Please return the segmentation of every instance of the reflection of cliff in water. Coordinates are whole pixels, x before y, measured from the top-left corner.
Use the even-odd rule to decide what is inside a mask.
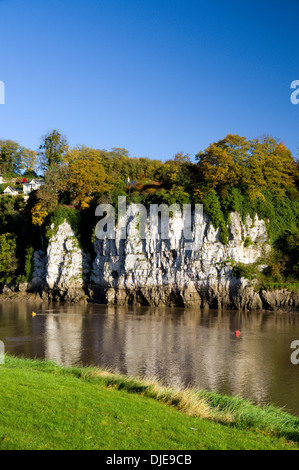
[[[292,328],[299,333],[299,323],[296,316],[288,313],[284,315],[258,312],[248,314],[236,312],[208,312],[174,309],[131,309],[107,307],[104,314],[85,315],[82,326],[81,345],[78,340],[80,332],[74,333],[74,327],[81,328],[78,321],[75,325],[71,318],[61,317],[60,322],[61,335],[56,337],[59,344],[56,351],[69,350],[69,360],[78,357],[82,362],[110,368],[125,374],[161,378],[165,383],[176,386],[185,386],[189,385],[230,394],[240,394],[261,403],[269,401],[273,391],[278,387],[274,400],[286,384],[277,385],[286,372],[294,369],[289,360],[290,352],[289,332]],[[67,336],[78,339],[67,348],[62,346],[62,342],[67,343]],[[234,331],[238,328],[242,333],[240,338],[235,338]],[[62,355],[61,362],[65,363],[67,357]],[[71,357],[70,347],[74,351]],[[284,392],[287,397],[288,388]]]
[[[81,315],[63,314],[62,315],[58,314],[49,313],[46,318],[45,328],[46,332],[45,339],[45,358],[61,364],[70,365],[80,361],[82,344],[82,322],[83,318]]]
[[[268,393],[272,367],[272,363],[270,351],[265,351],[263,346],[252,340],[255,333],[263,328],[263,315],[259,314],[254,318],[241,315],[234,316],[222,314],[205,317],[201,312],[188,312],[173,314],[169,317],[157,312],[141,317],[135,316],[129,322],[122,318],[110,308],[111,313],[107,318],[106,326],[111,332],[111,337],[103,341],[101,349],[102,358],[111,365],[111,356],[114,357],[114,364],[119,371],[131,375],[139,375],[157,377],[162,377],[168,383],[174,385],[192,385],[204,388],[213,389],[225,388],[228,393],[241,393],[246,385],[249,394],[259,401],[263,400]],[[233,332],[239,326],[246,331],[240,339],[235,338]]]
[[[290,361],[290,345],[292,340],[299,339],[299,316],[289,312],[284,314],[259,311],[250,313],[217,311],[151,308],[115,307],[92,305],[67,305],[52,309],[41,305],[36,317],[32,320],[30,307],[25,304],[0,304],[0,339],[5,342],[8,352],[34,357],[44,357],[62,364],[87,364],[110,368],[125,374],[161,378],[165,383],[177,386],[190,385],[229,394],[238,394],[261,403],[273,401],[281,405],[288,403],[290,408],[298,409],[297,394],[299,383],[299,370]],[[241,338],[236,338],[234,334],[235,329],[241,330]]]

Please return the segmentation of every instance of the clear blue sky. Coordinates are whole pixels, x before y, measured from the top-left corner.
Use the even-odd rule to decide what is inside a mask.
[[[156,0],[0,0],[0,80],[5,82],[6,104],[0,106],[0,138],[17,140],[22,145],[36,149],[42,136],[50,129],[58,129],[66,135],[71,146],[83,144],[97,148],[125,147],[132,156],[141,156],[165,160],[180,151],[193,155],[229,133],[236,133],[249,138],[270,134],[279,138],[298,156],[299,136],[299,106],[290,104],[291,82],[299,78],[299,0],[226,1]]]

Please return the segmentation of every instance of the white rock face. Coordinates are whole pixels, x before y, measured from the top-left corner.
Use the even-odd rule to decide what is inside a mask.
[[[227,245],[222,244],[219,239],[220,229],[215,229],[207,215],[202,212],[193,228],[193,246],[190,250],[189,242],[182,233],[183,225],[183,218],[177,215],[170,220],[170,236],[168,240],[161,239],[161,234],[157,227],[151,227],[149,221],[145,239],[141,239],[133,219],[127,223],[127,239],[120,240],[118,231],[115,239],[96,240],[95,245],[96,257],[93,264],[91,280],[95,285],[106,289],[106,300],[110,303],[125,303],[138,300],[138,296],[145,304],[171,303],[171,297],[174,303],[181,303],[185,305],[194,302],[198,302],[205,297],[222,297],[226,302],[232,288],[236,288],[236,280],[232,278],[232,262],[252,263],[263,257],[269,248],[267,232],[264,222],[256,216],[253,221],[248,215],[245,225],[241,220],[239,213],[232,213],[230,219],[229,240]],[[133,205],[131,209],[134,216],[138,213],[138,207]]]
[[[127,239],[120,239],[118,229],[116,239],[96,240],[94,244],[95,255],[92,265],[90,256],[81,249],[73,231],[68,222],[64,221],[48,244],[47,251],[40,250],[34,253],[34,269],[31,288],[47,300],[80,301],[88,294],[90,300],[111,304],[175,305],[217,308],[221,307],[245,309],[291,309],[299,307],[299,296],[286,291],[266,291],[256,292],[247,279],[237,279],[232,276],[233,262],[240,262],[246,264],[252,263],[265,256],[270,248],[265,223],[256,216],[252,219],[248,216],[244,224],[237,212],[230,215],[229,238],[227,245],[223,245],[219,239],[220,231],[215,229],[207,216],[202,212],[193,224],[193,245],[190,247],[190,240],[182,236],[183,220],[176,214],[170,221],[169,239],[161,239],[161,230],[148,222],[145,240],[141,239],[134,217],[130,217],[127,226]],[[131,205],[130,210],[133,216],[137,214],[137,206]]]
[[[34,269],[32,282],[33,286],[41,285],[48,289],[56,289],[62,292],[81,290],[88,279],[90,270],[90,258],[80,247],[74,232],[68,222],[64,221],[58,228],[56,233],[49,242],[46,253],[39,251],[35,252],[34,257]]]
[[[83,285],[83,253],[80,247],[73,231],[68,223],[65,220],[64,223],[59,226],[57,232],[50,241],[47,251],[47,262],[46,283],[50,289],[57,285],[67,285],[74,282]]]

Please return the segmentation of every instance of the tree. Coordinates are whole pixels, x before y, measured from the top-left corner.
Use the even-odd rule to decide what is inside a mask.
[[[10,140],[0,140],[0,170],[2,174],[18,174],[22,166],[22,148],[17,142]]]
[[[174,155],[173,159],[168,160],[161,166],[157,168],[156,177],[166,188],[170,188],[174,185],[185,185],[188,171],[186,170],[190,163],[190,158],[188,154],[185,155],[181,152]]]
[[[106,154],[107,154],[105,150],[95,149],[83,145],[81,146],[77,146],[71,149],[68,149],[64,158],[65,162],[69,164],[81,158],[90,158],[90,157],[102,159],[102,162]]]
[[[112,148],[110,152],[107,153],[107,157],[102,162],[105,167],[106,171],[116,180],[127,180],[128,177],[132,179],[131,168],[131,163],[129,153],[126,149],[122,148]]]
[[[277,240],[274,246],[276,253],[276,258],[279,260],[285,275],[291,277],[298,279],[299,275],[299,229],[294,232],[285,231]]]
[[[247,192],[249,197],[252,201],[258,198],[264,199],[264,193],[267,189],[278,194],[282,194],[289,186],[295,186],[295,180],[297,171],[296,164],[289,150],[280,142],[276,139],[267,136],[251,140],[248,140],[244,137],[228,134],[225,139],[212,144],[204,151],[196,155],[198,161],[198,165],[202,180],[200,186],[196,188],[198,193],[206,194],[213,189],[222,196],[224,197],[229,187],[238,187]]]
[[[44,176],[44,180],[45,184],[40,187],[37,191],[36,196],[42,210],[50,213],[55,210],[55,209],[59,203],[60,198],[62,194],[68,192],[68,187],[67,185],[70,171],[68,165],[64,164],[60,165],[56,163],[51,166],[46,172]]]
[[[201,174],[202,172],[203,181],[205,188],[204,192],[207,192],[213,189],[222,194],[228,186],[236,186],[242,183],[246,166],[245,163],[250,146],[246,138],[235,135],[228,134],[224,139],[212,144],[203,152],[199,152],[196,156]]]
[[[283,191],[287,188],[295,185],[298,169],[295,161],[290,152],[283,143],[273,138],[265,137],[260,141],[260,145],[264,150],[265,157],[264,160],[263,171],[267,186],[271,190],[283,194]]]
[[[42,138],[42,142],[39,148],[38,154],[40,159],[40,167],[42,171],[46,171],[46,170],[54,165],[59,165],[63,163],[66,154],[68,149],[68,145],[67,140],[59,131],[55,130],[49,132]]]
[[[35,151],[22,147],[21,150],[21,166],[22,170],[25,170],[25,174],[32,174],[36,171],[35,170],[37,159],[37,154]]]
[[[178,152],[174,155],[173,159],[175,162],[181,165],[188,163],[190,163],[190,156],[189,154],[185,154],[182,152]]]
[[[83,209],[88,208],[93,198],[111,189],[112,187],[110,180],[101,162],[101,159],[92,155],[90,158],[82,157],[70,163],[69,171],[70,171],[69,177],[67,183],[69,189],[79,207]]]
[[[11,277],[16,271],[18,267],[18,261],[16,256],[17,244],[16,239],[16,235],[12,233],[5,233],[0,235],[0,277],[3,281]]]
[[[37,202],[33,207],[31,210],[32,220],[32,224],[37,226],[41,226],[44,222],[47,216],[48,216],[48,212],[44,207],[42,203],[43,202]]]
[[[164,164],[158,171],[158,176],[159,180],[166,188],[170,188],[175,184],[179,184],[180,180],[180,173],[179,169],[180,169],[179,165],[173,160],[167,160]]]

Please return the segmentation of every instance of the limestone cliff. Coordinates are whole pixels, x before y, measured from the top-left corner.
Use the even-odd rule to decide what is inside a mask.
[[[93,256],[83,252],[70,226],[66,221],[58,227],[57,233],[50,240],[46,251],[36,252],[34,258],[34,271],[31,288],[40,291],[43,297],[56,300],[77,301],[87,296],[91,301],[122,305],[126,304],[195,306],[217,308],[221,307],[246,309],[277,308],[295,308],[299,306],[298,296],[286,291],[264,292],[257,292],[247,279],[238,279],[232,276],[233,263],[240,262],[246,264],[252,263],[265,256],[270,248],[265,223],[256,216],[253,220],[248,216],[244,224],[237,212],[230,215],[229,238],[227,245],[223,245],[219,239],[219,229],[215,229],[207,215],[203,213],[193,226],[194,242],[192,249],[182,233],[182,219],[176,215],[170,219],[170,237],[166,240],[162,239],[159,230],[148,223],[145,239],[141,239],[133,216],[127,220],[127,239],[120,239],[118,229],[115,239],[95,240]],[[135,207],[131,206],[131,214],[134,215]]]
[[[140,239],[133,216],[127,226],[127,238],[123,241],[116,236],[116,240],[96,240],[95,245],[96,257],[93,264],[91,279],[95,286],[90,290],[96,298],[100,298],[105,302],[118,304],[137,303],[148,305],[173,305],[190,306],[195,305],[216,307],[220,306],[235,307],[262,308],[261,301],[252,288],[247,287],[247,282],[238,280],[232,277],[232,267],[234,262],[251,263],[264,256],[269,248],[265,223],[256,217],[253,221],[248,217],[245,224],[241,221],[239,214],[232,212],[231,217],[229,241],[226,246],[219,241],[219,229],[215,229],[208,217],[202,214],[193,230],[195,248],[190,249],[189,242],[182,234],[182,219],[178,217],[170,218],[170,236],[168,240],[163,240],[154,228],[148,227],[146,239]],[[245,248],[244,241],[250,238],[251,245]]]
[[[42,296],[54,300],[76,301],[82,299],[85,295],[85,286],[89,279],[91,264],[90,255],[85,253],[81,248],[75,235],[68,222],[64,221],[58,228],[55,234],[48,243],[47,250],[40,250],[34,253],[34,267],[31,288],[35,290],[39,290]]]

